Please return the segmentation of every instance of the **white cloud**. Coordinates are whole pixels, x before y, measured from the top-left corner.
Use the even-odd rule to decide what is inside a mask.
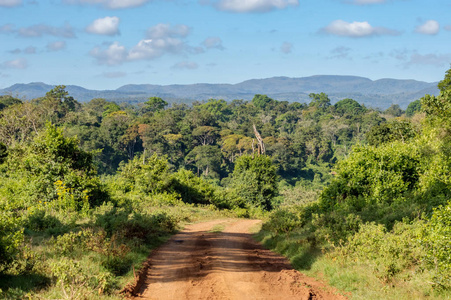
[[[69,4],[78,4],[97,5],[101,5],[107,8],[112,9],[119,9],[135,7],[141,6],[149,2],[149,0],[65,0],[63,1]]]
[[[340,36],[355,37],[365,37],[379,35],[398,35],[401,34],[397,31],[382,27],[375,27],[371,26],[368,22],[359,22],[355,21],[351,23],[341,20],[337,20],[332,22],[327,26],[320,31],[327,33]]]
[[[185,25],[179,25],[173,26],[166,24],[159,24],[148,29],[147,34],[147,38],[140,41],[130,49],[126,49],[126,47],[122,46],[117,42],[109,45],[107,49],[102,49],[101,47],[97,47],[91,50],[90,55],[94,57],[99,64],[114,65],[120,64],[127,61],[144,60],[148,60],[157,58],[167,54],[173,54],[192,53],[197,54],[201,52],[198,48],[188,46],[183,39],[189,34],[189,27]]]
[[[153,59],[159,57],[167,53],[178,53],[183,50],[185,45],[184,42],[179,39],[173,38],[167,38],[163,39],[150,39],[142,40],[135,46],[131,49],[128,55],[128,60]]]
[[[280,50],[281,52],[287,54],[291,53],[292,51],[293,46],[292,44],[288,42],[285,42],[281,45]]]
[[[220,0],[216,1],[208,0],[202,0],[198,2],[202,3],[200,4],[212,5],[218,9],[218,10],[238,13],[257,12],[267,12],[278,9],[284,9],[291,6],[299,6],[299,0]]]
[[[96,47],[90,51],[90,55],[94,57],[97,60],[98,64],[115,65],[123,63],[127,58],[128,53],[125,47],[120,45],[117,41],[113,43],[106,49],[101,49],[100,47]]]
[[[450,31],[451,31],[451,25],[448,25],[444,27],[445,30]]]
[[[190,28],[186,25],[181,24],[173,26],[169,25],[171,24],[165,24],[161,23],[149,28],[147,31],[147,37],[150,39],[158,39],[172,37],[179,37],[183,38],[189,35],[190,32]]]
[[[1,64],[1,65],[3,68],[17,69],[24,69],[28,67],[28,63],[26,59],[22,58],[18,58],[20,59],[6,61]]]
[[[190,62],[184,61],[185,62],[180,62],[172,66],[173,69],[184,69],[193,70],[198,68],[198,64],[194,62]]]
[[[120,34],[119,29],[119,24],[120,20],[117,16],[112,17],[106,16],[108,17],[97,19],[90,24],[90,25],[86,27],[86,31],[89,33],[101,35],[107,35],[112,36]]]
[[[202,43],[202,45],[208,49],[217,48],[215,49],[223,50],[225,49],[222,44],[222,40],[218,37],[207,37]]]
[[[54,42],[48,43],[46,47],[47,49],[47,51],[53,51],[51,52],[58,51],[62,50],[66,48],[66,42],[64,41],[56,41]]]
[[[18,6],[22,4],[22,0],[0,0],[0,7],[11,7]]]
[[[417,26],[415,31],[418,33],[428,35],[435,35],[439,32],[440,26],[438,22],[434,20],[429,20],[424,23],[418,26]]]

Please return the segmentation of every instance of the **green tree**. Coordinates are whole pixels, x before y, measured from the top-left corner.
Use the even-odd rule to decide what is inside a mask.
[[[270,211],[273,207],[273,199],[278,194],[277,181],[277,168],[273,163],[270,157],[263,155],[253,157],[249,155],[244,155],[235,160],[235,167],[232,176],[231,185],[239,196],[240,196],[248,203],[252,205]]]
[[[34,205],[39,201],[53,203],[62,209],[75,210],[86,209],[100,204],[108,198],[97,175],[93,161],[93,153],[87,153],[79,148],[79,142],[77,138],[68,138],[63,135],[63,130],[48,123],[45,130],[41,132],[30,142],[17,145],[9,150],[5,165],[9,180],[5,183],[9,185],[2,191],[7,191],[6,198],[14,197],[18,199],[8,199],[13,202],[19,203],[19,207],[29,207]]]
[[[329,107],[331,105],[329,97],[324,93],[317,94],[315,93],[310,93],[309,96],[311,100],[310,104],[308,105],[311,107],[315,107],[325,109]]]
[[[352,116],[365,112],[366,109],[362,106],[356,101],[352,99],[348,98],[347,98],[337,102],[334,106],[335,107],[335,111],[341,116],[346,116],[344,115]]]
[[[365,218],[369,221],[381,220],[381,212],[376,212],[376,207],[382,210],[387,209],[394,203],[398,205],[408,201],[413,201],[410,193],[418,187],[421,170],[421,164],[420,153],[415,145],[411,143],[406,144],[398,141],[378,147],[366,146],[354,146],[353,151],[349,157],[339,163],[336,169],[337,175],[333,181],[324,191],[321,195],[320,205],[327,211],[332,211],[343,207],[354,213],[366,211]]]
[[[168,104],[168,103],[161,98],[159,97],[150,97],[147,102],[144,103],[145,107],[144,109],[147,111],[156,112],[164,109]]]
[[[21,100],[8,95],[3,95],[1,96],[0,97],[0,111],[3,109],[16,104],[21,104],[22,102]]]
[[[384,111],[384,113],[391,115],[395,117],[400,117],[404,112],[400,107],[398,104],[392,104],[389,108]]]
[[[451,89],[451,68],[449,69],[448,69],[443,80],[442,80],[438,83],[438,87],[441,92],[443,92]]]
[[[407,117],[411,117],[415,114],[421,111],[421,101],[419,100],[417,100],[410,103],[409,104],[406,110],[406,115]]]
[[[109,116],[109,115],[119,111],[121,111],[121,107],[117,104],[113,102],[106,102],[103,106],[103,111],[102,115],[104,118]]]
[[[230,117],[232,113],[226,101],[221,99],[219,100],[213,99],[209,99],[207,102],[198,106],[199,109],[204,109],[211,113],[216,119],[222,122],[227,122]]]
[[[218,146],[208,145],[204,145],[202,146],[197,146],[185,157],[186,163],[190,164],[194,163],[197,168],[198,174],[201,169],[203,175],[207,177],[219,178],[220,168],[222,155],[220,150]]]
[[[151,155],[153,156],[143,158],[137,156],[126,163],[122,162],[118,169],[118,179],[114,184],[116,188],[125,192],[134,191],[146,194],[154,194],[161,193],[168,190],[169,185],[171,184],[169,176],[170,175],[167,160],[165,157],[160,157],[156,154]]]
[[[0,141],[7,145],[13,144],[19,141],[24,141],[30,139],[42,128],[45,123],[45,116],[48,112],[44,108],[29,102],[23,102],[25,103],[10,106],[1,111],[0,112]]]
[[[71,96],[69,96],[69,94],[66,90],[66,86],[64,85],[59,85],[54,88],[45,94],[47,99],[51,99],[56,101],[60,104],[64,111],[66,113],[70,111],[74,111],[79,108],[80,108],[80,103],[77,101]]]
[[[370,131],[366,132],[366,138],[369,144],[376,146],[386,143],[394,141],[400,141],[405,142],[415,137],[416,133],[412,126],[411,122],[403,121],[393,121],[391,122],[373,126]]]
[[[270,98],[266,95],[257,94],[253,97],[252,102],[252,104],[256,107],[264,110],[269,108],[275,104],[275,100],[274,100]]]
[[[421,108],[423,112],[425,112],[430,121],[435,120],[443,121],[449,124],[449,119],[451,116],[451,87],[450,89],[443,91],[442,90],[438,96],[425,95],[421,100]]]
[[[218,136],[218,128],[210,126],[200,126],[198,127],[197,127],[193,130],[192,135],[194,138],[198,140],[199,144],[204,145],[202,146],[213,144]]]

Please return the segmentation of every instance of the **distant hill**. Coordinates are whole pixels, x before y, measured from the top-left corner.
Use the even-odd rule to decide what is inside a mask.
[[[437,82],[431,83],[412,80],[382,79],[373,81],[367,78],[355,76],[318,75],[309,77],[296,78],[284,77],[277,77],[262,79],[254,79],[235,84],[200,84],[176,85],[128,84],[113,90],[90,90],[76,85],[67,85],[66,89],[72,97],[80,101],[88,101],[94,98],[104,98],[111,101],[137,103],[142,102],[152,96],[158,96],[171,103],[176,102],[191,103],[196,100],[202,101],[212,98],[230,101],[236,99],[251,100],[255,94],[265,94],[274,99],[282,101],[290,101],[309,102],[308,94],[324,92],[328,94],[333,103],[345,98],[351,98],[369,107],[385,109],[392,104],[398,104],[405,109],[409,103],[420,98],[426,94],[438,94]],[[31,99],[44,96],[54,86],[43,83],[30,83],[28,84],[16,84],[4,89],[0,89],[0,95],[7,94],[20,98]]]

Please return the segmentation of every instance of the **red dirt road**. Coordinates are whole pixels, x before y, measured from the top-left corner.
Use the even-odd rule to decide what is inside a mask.
[[[169,299],[243,299],[247,300],[256,299],[347,299],[341,295],[334,294],[331,288],[294,270],[286,259],[268,250],[263,249],[261,245],[252,239],[249,229],[259,224],[260,220],[217,220],[208,222],[189,225],[181,232],[174,236],[170,240],[151,255],[148,263],[149,267],[144,275],[145,279],[139,288],[138,296],[132,299],[152,299],[156,300]]]

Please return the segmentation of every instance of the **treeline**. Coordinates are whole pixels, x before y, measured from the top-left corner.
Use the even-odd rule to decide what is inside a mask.
[[[173,104],[169,107],[163,99],[154,96],[139,106],[119,104],[102,99],[94,99],[86,103],[79,103],[65,92],[64,86],[57,86],[44,97],[24,102],[9,96],[2,96],[1,102],[0,141],[8,147],[30,139],[49,122],[63,128],[66,136],[77,136],[84,151],[100,150],[95,158],[99,174],[114,174],[121,162],[131,160],[137,155],[166,155],[172,168],[176,169],[185,168],[205,177],[220,180],[232,172],[235,159],[244,154],[252,154],[256,146],[253,128],[254,123],[264,139],[267,153],[279,167],[277,172],[285,179],[313,177],[310,173],[303,172],[307,162],[320,163],[332,163],[346,155],[353,144],[365,141],[365,134],[374,126],[385,122],[388,117],[399,116],[404,112],[395,104],[382,114],[378,111],[364,107],[352,99],[344,99],[332,106],[326,94],[310,94],[310,104],[274,100],[264,95],[257,95],[249,102],[238,100],[228,103],[223,100],[212,99],[205,102],[195,102],[192,107],[182,104]]]

